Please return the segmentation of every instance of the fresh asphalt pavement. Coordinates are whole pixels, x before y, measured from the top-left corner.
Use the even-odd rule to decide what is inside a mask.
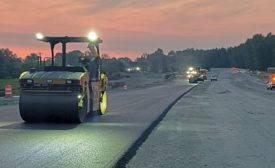
[[[53,123],[31,124],[23,122],[19,115],[18,105],[0,106],[0,168],[24,167],[28,168],[33,167],[94,167],[113,167],[122,156],[129,148],[140,136],[147,127],[177,98],[193,86],[182,81],[145,89],[134,90],[109,94],[108,103],[108,110],[104,116],[90,116],[86,122],[81,124],[59,124]]]
[[[216,168],[227,168],[231,167],[238,168],[275,168],[275,108],[274,104],[275,100],[275,91],[265,90],[265,85],[254,78],[245,73],[235,73],[228,69],[214,69],[214,73],[218,74],[218,82],[205,81],[203,84],[199,85],[177,102],[162,121],[153,131],[143,145],[137,150],[137,154],[131,159],[127,166],[128,168],[135,167],[157,167],[174,168],[178,167],[197,168],[203,167]]]

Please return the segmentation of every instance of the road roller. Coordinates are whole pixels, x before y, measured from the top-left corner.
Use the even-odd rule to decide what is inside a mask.
[[[88,114],[96,111],[102,115],[106,112],[107,104],[107,76],[101,72],[99,46],[99,44],[103,42],[95,33],[91,32],[87,37],[54,37],[44,36],[41,34],[36,34],[36,38],[40,41],[45,42],[50,44],[51,52],[51,56],[50,65],[37,69],[32,68],[28,71],[22,73],[19,78],[19,81],[21,88],[19,103],[19,109],[21,117],[25,122],[70,122],[79,123],[84,122]],[[66,63],[66,47],[68,43],[87,43],[89,51],[85,52],[85,56],[79,57],[78,63],[73,66]],[[62,44],[62,63],[57,64],[54,54],[54,49],[56,44]]]

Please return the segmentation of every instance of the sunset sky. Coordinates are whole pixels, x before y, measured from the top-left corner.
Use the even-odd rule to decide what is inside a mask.
[[[9,48],[20,57],[24,57],[32,52],[42,52],[44,56],[49,56],[49,45],[35,40],[35,32],[41,32],[45,35],[54,36],[86,36],[90,30],[95,30],[104,41],[102,47],[102,53],[106,53],[112,57],[129,57],[134,58],[139,56],[145,52],[149,53],[154,51],[158,48],[162,48],[166,53],[171,50],[182,50],[188,48],[200,48],[204,49],[220,47],[227,47],[237,45],[243,42],[254,34],[259,33],[267,34],[269,32],[275,33],[275,0],[53,0],[49,1],[31,0],[0,0],[0,48]]]

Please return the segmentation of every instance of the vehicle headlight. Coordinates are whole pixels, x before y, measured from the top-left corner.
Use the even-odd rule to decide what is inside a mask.
[[[67,79],[66,82],[66,84],[71,85],[79,85],[80,84],[80,80],[75,80]]]
[[[33,83],[33,80],[31,79],[27,79],[26,82],[29,83]]]
[[[72,80],[66,80],[66,84],[72,84]]]

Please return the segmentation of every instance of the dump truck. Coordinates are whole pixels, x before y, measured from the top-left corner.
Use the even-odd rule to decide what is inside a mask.
[[[90,33],[88,37],[54,37],[44,36],[41,34],[37,34],[37,40],[44,42],[49,43],[51,48],[51,65],[43,67],[40,70],[34,69],[22,73],[19,78],[21,90],[19,102],[19,110],[22,119],[27,122],[50,122],[54,121],[63,122],[71,122],[80,123],[84,121],[88,114],[94,111],[98,111],[102,116],[105,112],[107,107],[107,76],[101,72],[99,49],[99,44],[103,42],[95,33]],[[66,64],[66,45],[69,43],[88,43],[89,50],[87,56],[79,58],[79,63],[77,66],[73,66]],[[58,65],[55,62],[54,49],[56,44],[62,44],[62,65]]]

